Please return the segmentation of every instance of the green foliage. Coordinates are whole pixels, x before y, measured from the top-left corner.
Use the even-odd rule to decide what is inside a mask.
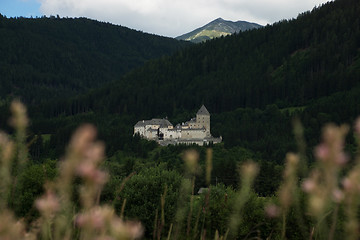
[[[137,238],[142,235],[142,226],[130,220],[141,220],[146,230],[145,238],[160,238],[164,237],[186,239],[240,238],[275,239],[341,239],[345,238],[358,239],[359,210],[360,202],[359,180],[360,176],[360,156],[358,151],[354,158],[348,162],[344,151],[349,129],[347,125],[330,124],[324,127],[321,142],[314,151],[314,155],[317,160],[307,171],[301,172],[302,165],[308,165],[302,155],[288,152],[280,186],[274,196],[261,197],[254,193],[252,187],[258,174],[258,165],[246,159],[257,157],[251,151],[237,147],[227,149],[221,144],[215,145],[213,151],[197,146],[172,146],[168,148],[150,148],[148,155],[154,159],[160,156],[160,161],[151,161],[133,156],[128,156],[123,152],[119,152],[102,165],[104,145],[95,139],[95,128],[86,124],[76,131],[68,147],[65,158],[61,163],[61,171],[57,170],[58,162],[47,159],[40,164],[28,163],[25,137],[27,120],[25,107],[16,101],[11,108],[13,114],[12,123],[16,129],[13,140],[5,133],[0,133],[0,173],[3,180],[1,184],[0,218],[4,231],[0,231],[0,238],[19,239],[26,235],[36,239],[66,239],[70,236],[75,239],[87,239],[97,234],[101,236],[117,236],[117,238]],[[239,185],[237,189],[223,184],[211,185],[210,174],[212,166],[221,166],[221,156],[230,160],[230,164],[241,165],[239,172]],[[180,157],[179,152],[185,150],[185,154],[180,154],[185,162],[186,168],[184,175],[179,174],[179,169],[169,171],[169,160]],[[198,195],[194,178],[202,177],[202,171],[206,172],[207,188],[202,194]],[[281,167],[260,160],[260,164],[267,177],[273,168],[280,171]],[[99,167],[110,169],[110,181],[101,197],[100,192],[106,182],[107,176]],[[360,117],[354,124],[354,137],[360,140]],[[269,114],[277,113],[276,106],[268,106],[265,112]],[[99,200],[112,204],[115,208],[99,205]],[[135,169],[140,170],[125,178],[125,174]],[[39,224],[41,230],[33,226],[34,221]],[[40,216],[32,205],[34,200]],[[25,221],[18,221],[17,217],[25,217]],[[45,194],[42,187],[46,181],[52,182],[45,184]],[[18,216],[13,218],[12,210]],[[114,214],[115,209],[121,217]],[[230,169],[224,168],[225,173]]]
[[[57,175],[57,170],[56,161],[52,160],[49,160],[42,164],[32,164],[26,167],[17,178],[16,187],[10,201],[10,205],[12,205],[16,214],[21,217],[26,217],[27,221],[31,221],[38,217],[38,213],[34,205],[34,201],[44,193],[44,189],[43,187],[45,183],[53,180]]]
[[[201,221],[197,224],[206,228],[208,236],[214,236],[216,231],[218,231],[220,235],[224,235],[228,229],[229,218],[234,202],[235,192],[233,188],[227,187],[223,184],[219,184],[210,187],[210,193],[207,191],[196,197],[194,203],[194,207],[192,221],[193,221],[192,226],[195,226],[196,220]],[[193,229],[194,231],[197,230],[200,232],[193,232],[192,234],[200,235],[201,229]],[[200,219],[197,219],[197,214],[201,213],[200,214]],[[206,199],[209,198],[209,200]]]
[[[165,205],[164,209],[165,215],[165,221],[166,225],[165,228],[168,229],[170,224],[173,220],[177,202],[180,183],[182,178],[180,174],[174,171],[165,170],[162,164],[161,166],[145,169],[130,178],[126,183],[124,188],[117,197],[115,204],[115,207],[118,213],[120,213],[123,202],[126,198],[126,204],[124,213],[127,218],[140,220],[146,227],[146,232],[149,237],[153,230],[153,224],[155,220],[156,212],[161,213],[161,203],[160,205],[161,196],[166,188]]]

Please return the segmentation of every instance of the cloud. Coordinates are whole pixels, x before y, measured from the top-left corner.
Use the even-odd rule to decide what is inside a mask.
[[[74,17],[78,17],[82,16],[113,23],[156,34],[174,37],[190,31],[205,24],[218,17],[231,20],[242,20],[260,23],[264,25],[270,23],[286,18],[296,17],[301,12],[312,9],[316,5],[327,1],[324,0],[242,0],[38,0],[41,4],[41,12],[46,15],[56,15]]]

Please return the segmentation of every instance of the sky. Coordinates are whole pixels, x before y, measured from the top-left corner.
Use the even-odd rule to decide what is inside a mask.
[[[19,16],[28,17],[58,15],[61,17],[85,17],[124,26],[141,31],[164,36],[175,37],[191,31],[206,24],[211,21],[220,17],[226,20],[238,21],[239,20],[257,23],[263,25],[270,24],[285,19],[297,18],[298,14],[312,9],[329,0],[0,0],[0,13],[8,17],[15,17]]]

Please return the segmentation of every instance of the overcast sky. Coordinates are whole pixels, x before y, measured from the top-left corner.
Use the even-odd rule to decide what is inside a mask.
[[[29,16],[56,15],[63,17],[86,17],[125,26],[134,29],[165,36],[174,37],[191,31],[221,16],[224,20],[231,20],[235,21],[240,20],[258,23],[262,25],[271,24],[280,20],[285,19],[296,18],[298,14],[311,9],[324,3],[328,0],[0,0],[0,13],[9,17],[20,16],[31,17]]]

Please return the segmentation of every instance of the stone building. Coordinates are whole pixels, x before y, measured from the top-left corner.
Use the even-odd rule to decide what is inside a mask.
[[[146,139],[158,141],[157,142],[162,145],[177,144],[194,144],[202,145],[210,143],[218,143],[222,141],[221,137],[217,138],[212,137],[210,130],[210,114],[203,104],[202,107],[197,111],[196,117],[182,124],[178,124],[174,127],[167,119],[159,119],[143,120],[138,122],[134,127],[134,134],[138,134],[142,137]]]

